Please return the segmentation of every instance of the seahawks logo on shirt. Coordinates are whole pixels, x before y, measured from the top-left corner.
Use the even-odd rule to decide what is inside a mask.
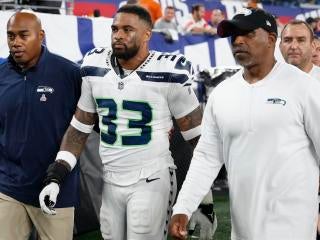
[[[268,98],[267,101],[268,104],[279,104],[285,106],[286,104],[286,100],[278,98]]]
[[[51,93],[51,95],[54,91],[54,88],[47,86],[38,86],[37,88],[37,92],[40,93]]]

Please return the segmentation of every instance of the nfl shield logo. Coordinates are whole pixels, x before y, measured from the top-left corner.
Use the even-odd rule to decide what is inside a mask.
[[[48,100],[47,99],[45,95],[46,94],[42,94],[40,100],[40,101],[44,102]]]
[[[124,88],[124,83],[123,82],[119,82],[118,85],[118,89],[121,90]]]

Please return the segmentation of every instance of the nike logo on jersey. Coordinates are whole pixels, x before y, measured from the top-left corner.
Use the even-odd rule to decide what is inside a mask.
[[[146,178],[146,182],[148,183],[159,179],[161,178],[154,178],[152,179]]]
[[[286,105],[286,100],[278,98],[268,98],[267,101],[268,104],[280,104],[284,106]]]

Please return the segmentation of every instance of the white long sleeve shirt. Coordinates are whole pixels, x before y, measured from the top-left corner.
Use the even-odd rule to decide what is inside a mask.
[[[202,127],[202,134],[196,149],[185,181],[178,197],[173,214],[181,213],[191,215],[207,192],[218,173],[221,166],[225,162],[228,174],[232,228],[231,240],[314,240],[316,235],[316,227],[318,208],[317,196],[319,179],[319,165],[316,154],[320,152],[320,84],[307,74],[286,63],[277,63],[269,74],[263,79],[251,85],[242,78],[243,70],[216,87],[210,96],[205,111]]]

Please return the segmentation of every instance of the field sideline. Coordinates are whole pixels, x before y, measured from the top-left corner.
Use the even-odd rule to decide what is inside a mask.
[[[224,193],[216,192],[214,195],[215,210],[217,215],[218,221],[218,227],[214,236],[214,240],[229,240],[230,238],[230,229],[231,231],[230,222],[230,218],[229,205],[228,196],[226,192]],[[97,230],[97,232],[92,232],[78,236],[73,239],[77,240],[101,240],[100,234]]]

